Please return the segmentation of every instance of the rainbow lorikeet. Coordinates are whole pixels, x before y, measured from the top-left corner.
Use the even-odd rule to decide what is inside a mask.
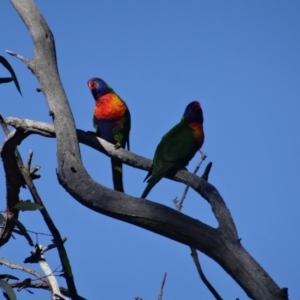
[[[202,109],[199,102],[195,101],[188,104],[182,117],[181,121],[163,136],[161,141],[158,145],[155,152],[153,162],[149,172],[144,181],[148,179],[148,184],[140,198],[145,198],[154,186],[157,183],[165,176],[169,174],[173,174],[177,171],[185,167],[201,147],[204,141],[203,120],[203,116]]]
[[[123,149],[127,145],[128,151],[130,147],[129,142],[129,134],[131,126],[131,120],[130,113],[126,104],[114,91],[106,82],[99,78],[92,78],[88,81],[88,85],[95,100],[95,104],[93,118],[93,124],[96,130],[96,135],[115,145],[116,148],[122,147]],[[122,175],[122,163],[112,157],[111,160],[114,189],[121,192],[124,192]]]

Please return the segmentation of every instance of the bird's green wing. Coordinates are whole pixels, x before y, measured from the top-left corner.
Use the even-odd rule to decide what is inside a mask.
[[[93,120],[92,118],[93,126],[93,128],[94,126],[96,133],[98,128],[97,121],[97,120],[93,114]]]
[[[127,144],[127,149],[130,150],[129,140],[130,126],[130,122],[131,122],[130,118],[130,114],[128,108],[127,108],[124,114],[120,119],[116,120],[113,129],[113,135],[115,140],[120,144],[122,148],[125,148]]]
[[[153,171],[152,176],[163,176],[167,172],[172,169],[178,169],[183,168],[187,165],[190,160],[194,155],[197,149],[197,145],[191,128],[184,122],[181,122],[176,125],[168,132],[164,135],[156,150],[153,162]]]
[[[192,130],[189,126],[182,121],[175,126],[167,133],[163,137],[161,141],[158,146],[156,151],[162,161],[167,162],[176,162],[186,158],[191,155],[195,151],[196,143]]]

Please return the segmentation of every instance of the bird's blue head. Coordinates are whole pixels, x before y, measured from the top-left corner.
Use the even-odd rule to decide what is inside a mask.
[[[194,101],[190,103],[189,103],[186,108],[184,114],[182,118],[182,121],[184,121],[188,123],[195,122],[203,124],[203,114],[201,106],[199,102],[198,101]]]
[[[107,94],[111,92],[111,88],[106,84],[106,82],[99,78],[98,78],[94,77],[96,78],[91,78],[87,83],[90,90],[95,100],[96,100],[102,96]]]

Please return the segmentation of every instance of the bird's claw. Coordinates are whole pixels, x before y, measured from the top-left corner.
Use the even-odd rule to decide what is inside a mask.
[[[122,147],[120,143],[116,143],[114,146],[114,147],[116,150]]]

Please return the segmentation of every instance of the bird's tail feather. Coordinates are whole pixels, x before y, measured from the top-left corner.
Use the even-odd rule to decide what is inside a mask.
[[[111,160],[112,172],[114,189],[117,191],[123,192],[124,193],[123,183],[122,174],[122,163],[112,158]]]
[[[148,181],[148,183],[141,197],[145,199],[151,190],[154,186],[154,185],[160,181],[162,177],[158,176],[160,177],[151,177]]]

